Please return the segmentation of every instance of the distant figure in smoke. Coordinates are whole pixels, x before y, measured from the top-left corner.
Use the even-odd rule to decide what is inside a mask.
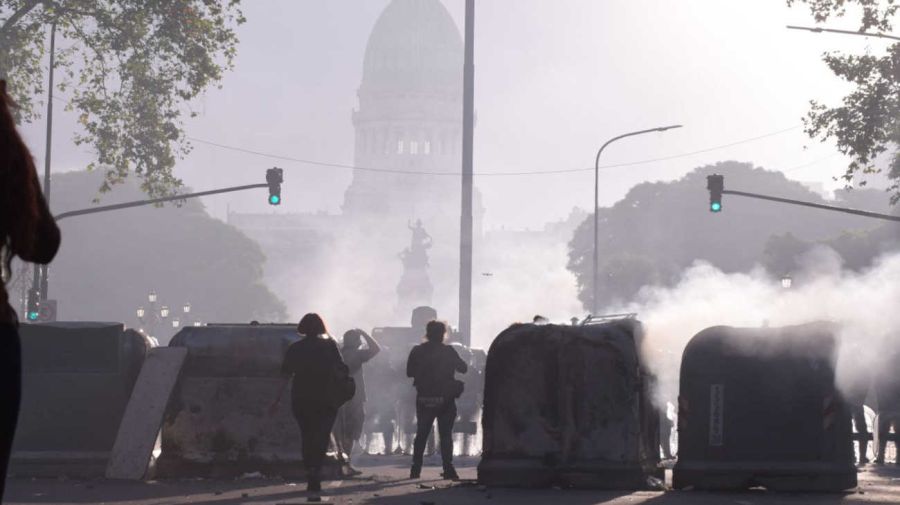
[[[60,243],[60,232],[43,197],[32,157],[16,128],[11,109],[16,106],[7,93],[5,81],[0,81],[0,160],[0,275],[0,364],[0,442],[0,502],[3,497],[6,473],[16,426],[21,396],[21,354],[16,313],[10,305],[5,286],[10,277],[11,259],[16,256],[25,261],[46,264],[54,258]]]
[[[379,344],[362,329],[354,329],[346,332],[343,337],[342,356],[356,385],[356,393],[352,399],[340,408],[334,428],[335,438],[342,453],[346,454],[348,464],[355,442],[361,438],[365,417],[366,390],[361,366],[376,356],[381,350]],[[362,340],[365,340],[366,346],[362,347]]]
[[[535,315],[533,318],[533,324],[538,325],[544,325],[549,324],[549,319],[544,316],[540,315]]]
[[[876,460],[876,464],[884,464],[887,439],[892,426],[896,435],[900,429],[900,379],[893,368],[900,359],[900,352],[895,352],[887,362],[891,364],[882,368],[882,373],[876,375],[873,381],[873,386],[876,393],[878,405],[878,448]],[[894,462],[900,465],[900,458]],[[895,449],[899,445],[895,443]]]
[[[417,431],[414,443],[413,462],[410,473],[410,479],[420,477],[426,443],[434,422],[437,418],[444,478],[455,480],[459,478],[452,463],[453,451],[452,431],[457,412],[455,400],[462,394],[464,386],[462,382],[455,379],[455,372],[465,373],[468,367],[451,346],[443,344],[448,330],[446,323],[434,320],[426,325],[426,342],[416,346],[411,350],[407,363],[407,376],[413,378],[417,393],[416,402]]]
[[[353,396],[355,388],[346,386],[353,383],[336,343],[329,335],[325,323],[318,314],[311,313],[305,315],[298,324],[297,331],[301,338],[287,349],[281,369],[286,379],[270,409],[270,415],[277,409],[288,381],[292,378],[292,412],[300,428],[302,444],[302,455],[307,474],[309,491],[321,491],[321,470],[331,437],[331,432],[339,407]]]
[[[865,415],[864,403],[870,388],[871,382],[871,377],[863,370],[858,370],[853,374],[852,383],[846,385],[844,389],[845,399],[849,407],[853,423],[855,427],[859,454],[859,464],[864,464],[869,462],[868,455],[869,434]]]

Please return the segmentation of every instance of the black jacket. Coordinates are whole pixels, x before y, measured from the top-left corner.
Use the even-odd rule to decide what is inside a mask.
[[[282,374],[293,376],[292,391],[292,400],[295,404],[324,403],[330,403],[334,399],[328,398],[329,384],[339,375],[346,375],[349,371],[333,338],[325,336],[307,336],[294,343],[287,349],[282,367]]]
[[[463,373],[467,372],[467,366],[452,347],[442,343],[426,342],[416,346],[411,350],[407,363],[407,376],[414,378],[414,383],[419,397],[454,397],[453,390],[453,383],[455,379],[455,372]]]

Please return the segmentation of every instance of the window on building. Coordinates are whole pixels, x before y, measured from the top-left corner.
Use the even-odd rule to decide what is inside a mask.
[[[404,142],[403,140],[399,140],[397,146],[397,154],[404,154]]]
[[[431,153],[431,142],[429,141],[425,141],[423,147],[423,154],[426,155],[430,155]]]
[[[417,141],[411,141],[410,144],[410,154],[413,155],[417,155],[419,150],[418,148],[419,146]]]

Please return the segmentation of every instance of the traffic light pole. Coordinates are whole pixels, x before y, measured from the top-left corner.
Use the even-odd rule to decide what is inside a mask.
[[[814,208],[851,214],[871,218],[900,222],[900,216],[891,215],[827,205],[785,198],[776,197],[748,192],[729,190],[723,190],[721,194],[728,194],[753,198],[777,202]]]
[[[268,188],[269,184],[264,183],[225,188],[195,193],[153,199],[143,200],[90,208],[66,212],[60,214],[54,217],[58,221],[65,218],[129,208],[173,201],[185,200],[187,199],[212,195],[261,188]]]
[[[270,184],[264,183],[218,189],[201,192],[151,199],[135,201],[65,212],[55,216],[55,220],[59,221],[66,218],[111,211],[174,201],[184,200],[193,198],[260,188],[269,188]],[[35,266],[35,273],[31,290],[28,297],[29,313],[33,311],[33,305],[47,299],[48,289],[48,264],[42,267]]]

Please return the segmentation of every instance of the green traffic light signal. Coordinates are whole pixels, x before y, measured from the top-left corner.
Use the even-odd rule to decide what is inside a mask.
[[[30,321],[37,321],[39,316],[39,313],[35,311],[31,311],[27,313],[27,319]]]
[[[709,190],[710,204],[709,210],[714,213],[718,213],[722,211],[722,197],[724,190],[724,176],[717,174],[707,175],[707,189]]]
[[[274,168],[268,169],[266,173],[266,180],[269,191],[268,203],[271,205],[281,205],[281,185],[283,181],[283,169],[275,167]]]

